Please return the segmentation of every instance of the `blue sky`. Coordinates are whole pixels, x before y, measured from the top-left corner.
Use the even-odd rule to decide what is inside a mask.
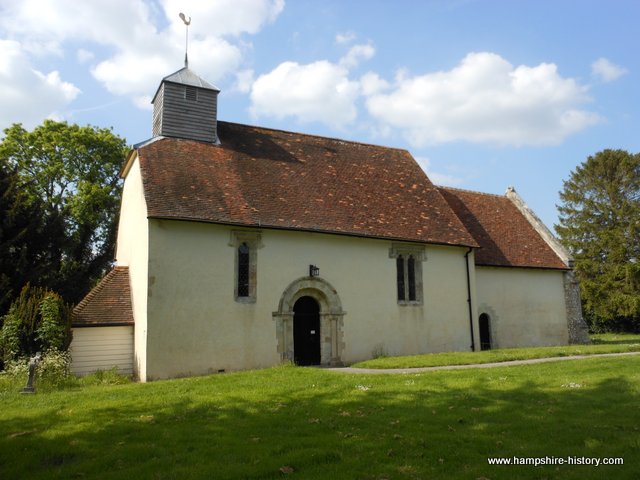
[[[178,11],[191,16],[189,55],[191,69],[220,88],[219,119],[408,149],[437,184],[501,194],[511,184],[550,227],[557,221],[558,192],[572,170],[589,156],[608,147],[640,152],[640,55],[636,52],[640,43],[640,2],[633,0],[530,0],[526,1],[468,0],[125,0],[0,0],[0,129],[18,121],[30,129],[48,118],[109,127],[133,144],[151,137],[151,99],[161,78],[183,67],[185,32]]]

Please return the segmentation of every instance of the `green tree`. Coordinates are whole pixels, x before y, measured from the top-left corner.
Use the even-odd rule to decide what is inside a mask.
[[[59,292],[67,301],[78,302],[95,281],[107,271],[113,258],[121,184],[119,172],[127,151],[126,142],[108,129],[47,120],[30,132],[17,123],[5,130],[5,136],[0,145],[0,162],[17,172],[19,189],[22,193],[21,204],[27,208],[38,208],[41,212],[41,241],[45,243],[35,264],[28,267],[38,272],[37,278],[28,277],[35,284],[47,287]]]
[[[28,197],[24,191],[20,189],[20,181],[16,167],[11,168],[7,162],[0,159],[0,316],[7,310],[13,297],[17,295],[23,285],[34,280],[40,275],[39,260],[44,253],[45,243],[43,239],[42,204],[37,201],[28,201]]]
[[[580,281],[583,305],[587,318],[594,329],[640,328],[640,154],[631,154],[622,150],[605,150],[590,157],[573,172],[560,193],[559,220],[556,230],[561,240],[574,256],[576,275]]]

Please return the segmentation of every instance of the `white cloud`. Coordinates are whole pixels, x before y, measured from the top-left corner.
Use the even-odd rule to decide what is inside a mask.
[[[128,96],[137,107],[146,109],[150,109],[152,105],[145,103],[145,99],[150,101],[149,93],[154,93],[159,83],[159,79],[163,78],[169,71],[176,70],[166,59],[159,55],[149,55],[141,56],[131,52],[123,52],[96,65],[91,71],[92,75],[103,84],[112,94]],[[122,74],[134,70],[139,70],[139,74],[133,75]]]
[[[128,97],[137,105],[154,92],[161,78],[181,68],[184,55],[185,27],[178,17],[178,12],[184,12],[193,19],[189,31],[189,52],[190,66],[202,76],[213,82],[238,69],[241,64],[244,51],[247,47],[239,37],[243,34],[254,34],[278,16],[284,7],[284,0],[218,0],[214,3],[195,0],[93,0],[89,2],[70,2],[66,0],[22,0],[18,2],[3,2],[0,18],[0,30],[22,44],[22,50],[35,57],[50,54],[63,55],[65,44],[71,42],[82,42],[107,47],[108,55],[100,57],[94,51],[92,74],[112,93]],[[80,63],[91,59],[87,49],[82,49],[76,54]]]
[[[473,142],[520,146],[558,144],[570,135],[599,122],[600,118],[593,113],[580,108],[589,101],[587,89],[573,79],[560,77],[555,65],[544,63],[534,67],[522,66],[515,67],[497,54],[489,53],[470,53],[453,70],[410,77],[407,73],[397,75],[394,92],[369,95],[366,103],[369,113],[383,124],[401,130],[414,147],[462,140]]]
[[[336,43],[339,44],[346,44],[350,43],[355,40],[356,36],[355,33],[349,31],[349,32],[338,33],[335,38]]]
[[[154,93],[159,84],[160,79],[181,68],[184,52],[176,49],[173,58],[168,58],[162,48],[151,48],[147,50],[132,49],[121,52],[97,64],[91,71],[94,77],[102,83],[112,94],[129,96],[137,106],[143,105],[141,99],[145,98]],[[190,66],[202,77],[214,82],[224,74],[232,71],[238,67],[241,61],[241,52],[239,48],[219,38],[209,38],[194,42],[190,46]],[[216,52],[215,56],[211,58],[211,52]]]
[[[463,180],[460,178],[452,175],[435,172],[432,168],[430,159],[426,157],[414,157],[423,170],[434,184],[442,186],[457,186],[461,184]]]
[[[352,68],[358,65],[363,61],[367,60],[371,58],[375,55],[375,49],[372,45],[366,44],[358,44],[351,47],[345,56],[340,59],[340,64],[347,68]]]
[[[253,116],[270,116],[282,119],[291,115],[302,122],[318,121],[333,127],[341,128],[354,121],[357,115],[356,101],[363,90],[369,92],[378,92],[387,84],[375,74],[365,74],[363,83],[350,78],[350,69],[375,56],[375,48],[369,44],[359,44],[351,47],[345,55],[336,63],[323,60],[303,65],[290,61],[282,63],[270,72],[259,76],[251,88],[251,104],[250,111]],[[339,35],[340,42],[352,41]]]
[[[80,91],[76,86],[61,79],[59,72],[55,71],[43,73],[33,68],[27,59],[25,53],[18,42],[9,40],[0,40],[0,49],[3,53],[0,57],[0,110],[0,128],[5,128],[14,123],[21,123],[28,129],[32,128],[46,118],[60,118],[59,111],[64,109],[68,104],[76,98]]]
[[[199,38],[212,36],[239,35],[243,33],[255,34],[267,23],[273,22],[282,11],[284,7],[284,0],[218,0],[214,1],[190,0],[161,0],[162,6],[167,18],[171,20],[177,19],[180,12],[184,12],[186,16],[192,19],[189,31],[193,38]],[[171,29],[184,39],[184,24],[180,20],[171,23]]]
[[[90,61],[94,59],[95,55],[94,53],[88,50],[81,48],[76,53],[76,57],[79,63],[85,63]]]
[[[593,75],[603,82],[610,82],[615,80],[629,72],[624,68],[614,64],[607,59],[601,57],[592,63],[591,67]]]
[[[62,52],[62,44],[68,40],[87,40],[101,44],[124,48],[142,38],[149,39],[154,29],[151,22],[150,13],[147,3],[141,0],[96,0],[89,2],[69,2],[65,0],[23,0],[19,2],[5,2],[3,14],[0,20],[0,28],[13,36],[22,40],[35,52],[39,44],[46,53],[56,49]]]
[[[358,96],[359,88],[358,82],[349,80],[347,68],[325,61],[319,61],[304,65],[293,62],[284,62],[268,73],[260,76],[254,83],[251,92],[251,113],[255,116],[265,115],[280,118],[292,116],[303,122],[319,121],[331,125],[340,127],[356,119],[355,101]]]
[[[251,69],[246,69],[240,71],[236,73],[236,81],[234,86],[234,90],[243,93],[249,93],[253,84],[254,80],[254,71]]]
[[[360,82],[361,90],[363,95],[368,96],[379,93],[390,88],[391,85],[385,80],[380,77],[377,73],[373,72],[368,72],[360,78]]]

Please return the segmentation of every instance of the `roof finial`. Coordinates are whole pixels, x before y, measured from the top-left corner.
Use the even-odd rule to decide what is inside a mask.
[[[184,13],[180,12],[179,15],[186,27],[185,46],[185,68],[188,68],[188,29],[191,22],[191,17],[189,17],[187,21],[187,19]]]

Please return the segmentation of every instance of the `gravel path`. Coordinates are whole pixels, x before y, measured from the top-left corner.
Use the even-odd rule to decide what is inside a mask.
[[[579,360],[591,358],[611,357],[615,357],[635,355],[640,355],[640,352],[625,352],[621,353],[596,354],[588,355],[576,355],[560,357],[551,357],[534,359],[487,363],[464,365],[458,365],[438,366],[414,368],[380,369],[374,369],[347,367],[328,367],[326,370],[349,374],[406,374],[442,370],[451,370],[481,368],[489,368],[542,363],[570,360]]]

